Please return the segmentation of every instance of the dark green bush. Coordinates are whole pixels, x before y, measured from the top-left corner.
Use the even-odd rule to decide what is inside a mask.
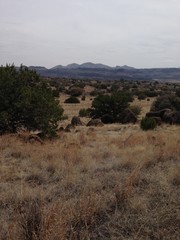
[[[77,97],[82,95],[84,90],[82,88],[78,87],[73,87],[68,90],[68,94],[69,94],[73,97]]]
[[[52,90],[53,96],[54,97],[58,98],[59,96],[59,89],[57,88]]]
[[[156,91],[152,90],[147,90],[143,93],[147,96],[145,97],[154,97],[158,96],[158,93]]]
[[[167,108],[172,109],[174,111],[180,111],[180,97],[179,97],[175,95],[171,94],[172,95],[164,95],[157,98],[152,105],[151,110],[152,111],[157,111]]]
[[[100,91],[96,89],[97,90],[94,90],[90,92],[90,96],[95,96],[93,97],[100,95]]]
[[[118,91],[119,87],[119,85],[117,84],[113,84],[111,87],[111,92],[114,93]]]
[[[155,119],[146,117],[142,119],[140,125],[141,129],[146,131],[147,130],[154,130],[152,129],[156,128],[157,124]]]
[[[144,92],[140,92],[139,94],[138,92],[138,100],[145,100],[146,98],[146,94]]]
[[[14,66],[7,66],[5,67],[1,66],[0,69],[0,133],[9,132],[16,132],[18,128],[24,127],[30,130],[38,130],[42,131],[45,135],[54,135],[56,130],[58,121],[61,119],[63,113],[63,109],[59,106],[59,102],[53,97],[53,93],[50,87],[43,81],[40,78],[35,71],[29,70],[27,67],[21,66],[18,71]]]
[[[132,92],[128,91],[121,90],[116,93],[119,95],[126,95],[128,99],[128,102],[133,102],[134,99],[133,94]]]
[[[92,103],[92,107],[91,116],[95,118],[101,118],[105,115],[107,115],[111,116],[115,123],[116,122],[121,122],[122,118],[123,118],[122,114],[125,109],[128,108],[130,102],[132,97],[130,93],[129,94],[127,93],[120,92],[112,95],[100,95],[94,99]]]
[[[80,103],[79,99],[75,97],[71,97],[67,98],[64,102],[65,103],[72,103],[73,104]]]

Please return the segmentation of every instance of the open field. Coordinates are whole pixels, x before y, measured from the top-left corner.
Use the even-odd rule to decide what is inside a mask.
[[[8,135],[0,136],[0,239],[28,239],[53,240],[57,239],[64,240],[110,239],[115,240],[126,239],[130,240],[159,239],[171,239],[175,240],[180,238],[180,214],[179,203],[180,195],[179,191],[180,181],[180,126],[163,124],[153,131],[143,132],[137,124],[132,125],[113,124],[100,127],[92,127],[80,126],[69,133],[59,132],[59,136],[56,140],[46,141],[42,146],[39,142],[26,143],[16,135]],[[64,125],[69,123],[72,116],[77,115],[80,108],[89,107],[92,100],[87,98],[82,104],[72,105],[63,104],[64,95],[60,101],[69,118],[60,124]],[[142,115],[149,110],[151,102],[141,100],[142,110]],[[87,118],[82,120],[86,122]]]

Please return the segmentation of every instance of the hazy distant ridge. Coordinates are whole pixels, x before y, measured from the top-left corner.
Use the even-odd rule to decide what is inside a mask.
[[[66,66],[58,65],[49,69],[42,66],[32,66],[29,68],[36,70],[40,75],[50,77],[60,77],[71,78],[90,79],[105,80],[107,79],[118,80],[123,78],[129,80],[157,80],[176,81],[180,81],[180,68],[159,68],[137,69],[128,65],[112,67],[99,63],[95,63],[88,62],[81,64],[73,63]]]
[[[95,63],[97,64],[91,62],[88,62],[80,64],[74,63],[66,65],[68,66],[58,65],[54,67],[50,68],[50,70],[61,69],[78,69],[80,68],[83,69],[81,68],[85,69],[83,68],[90,69],[133,69],[135,68],[126,65],[122,66],[110,67],[110,66],[99,63]]]

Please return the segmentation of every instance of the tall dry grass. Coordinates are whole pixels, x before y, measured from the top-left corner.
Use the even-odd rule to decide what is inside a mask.
[[[179,239],[180,220],[179,203],[180,163],[180,140],[179,127],[162,125],[154,131],[142,132],[137,125],[119,125],[114,124],[103,127],[91,128],[83,126],[78,128],[70,133],[60,133],[58,139],[51,141],[46,141],[44,146],[37,142],[31,143],[25,143],[15,135],[0,136],[0,239],[26,239],[30,240],[41,239],[45,240],[54,239],[142,239]]]

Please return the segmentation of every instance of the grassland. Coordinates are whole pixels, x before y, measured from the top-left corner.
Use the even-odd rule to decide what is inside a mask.
[[[180,126],[162,124],[155,131],[142,132],[138,123],[133,125],[112,124],[101,127],[92,127],[80,126],[68,133],[60,131],[56,140],[46,140],[43,145],[37,142],[26,143],[16,135],[9,135],[0,136],[0,239],[55,240],[86,240],[91,239],[96,240],[118,240],[171,239],[175,240],[180,238],[180,211],[179,207],[180,201],[179,187],[180,183]],[[59,124],[63,126],[70,122],[72,116],[77,115],[80,108],[88,108],[91,104],[90,97],[76,105],[64,104],[65,94],[60,99],[68,119]],[[140,104],[142,108],[142,116],[149,110],[151,102],[135,100],[135,104]],[[89,120],[84,118],[84,123]]]

